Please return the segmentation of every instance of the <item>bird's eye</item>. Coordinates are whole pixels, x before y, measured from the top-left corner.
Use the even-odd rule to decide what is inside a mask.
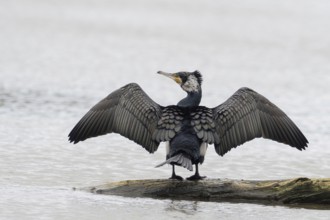
[[[181,76],[182,83],[184,84],[187,80],[187,76]]]

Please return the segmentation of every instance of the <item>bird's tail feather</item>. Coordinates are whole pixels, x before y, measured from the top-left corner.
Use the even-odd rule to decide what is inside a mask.
[[[192,162],[191,159],[190,159],[183,154],[181,153],[178,154],[170,158],[164,162],[156,166],[157,167],[164,166],[162,165],[169,164],[175,164],[183,167],[191,171],[193,170]]]

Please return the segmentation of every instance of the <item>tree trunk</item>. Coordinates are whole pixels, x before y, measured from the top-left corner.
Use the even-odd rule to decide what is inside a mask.
[[[212,179],[207,179],[200,181],[181,181],[165,179],[153,180],[130,180],[110,183],[94,187],[88,187],[83,189],[97,194],[116,195],[131,197],[140,197],[176,199],[221,202],[243,202],[267,204],[271,204],[314,205],[321,205],[326,209],[330,208],[330,178],[319,179],[299,178],[287,180],[269,180],[265,181],[249,180]]]

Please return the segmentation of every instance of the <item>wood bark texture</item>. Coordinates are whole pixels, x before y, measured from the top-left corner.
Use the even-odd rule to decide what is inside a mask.
[[[110,183],[93,187],[88,187],[81,189],[93,193],[111,195],[116,195],[130,197],[142,197],[185,200],[224,202],[244,202],[277,205],[275,204],[287,205],[320,205],[327,209],[330,209],[330,178],[314,179],[305,178],[300,178],[285,180],[268,180],[264,181],[252,180],[211,179],[207,179],[200,181],[182,181],[163,179],[130,180]]]

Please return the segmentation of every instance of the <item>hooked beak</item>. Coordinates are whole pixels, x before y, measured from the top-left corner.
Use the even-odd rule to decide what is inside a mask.
[[[162,71],[158,71],[157,73],[163,75],[172,79],[177,83],[181,85],[182,81],[180,77],[175,73],[167,73]]]

